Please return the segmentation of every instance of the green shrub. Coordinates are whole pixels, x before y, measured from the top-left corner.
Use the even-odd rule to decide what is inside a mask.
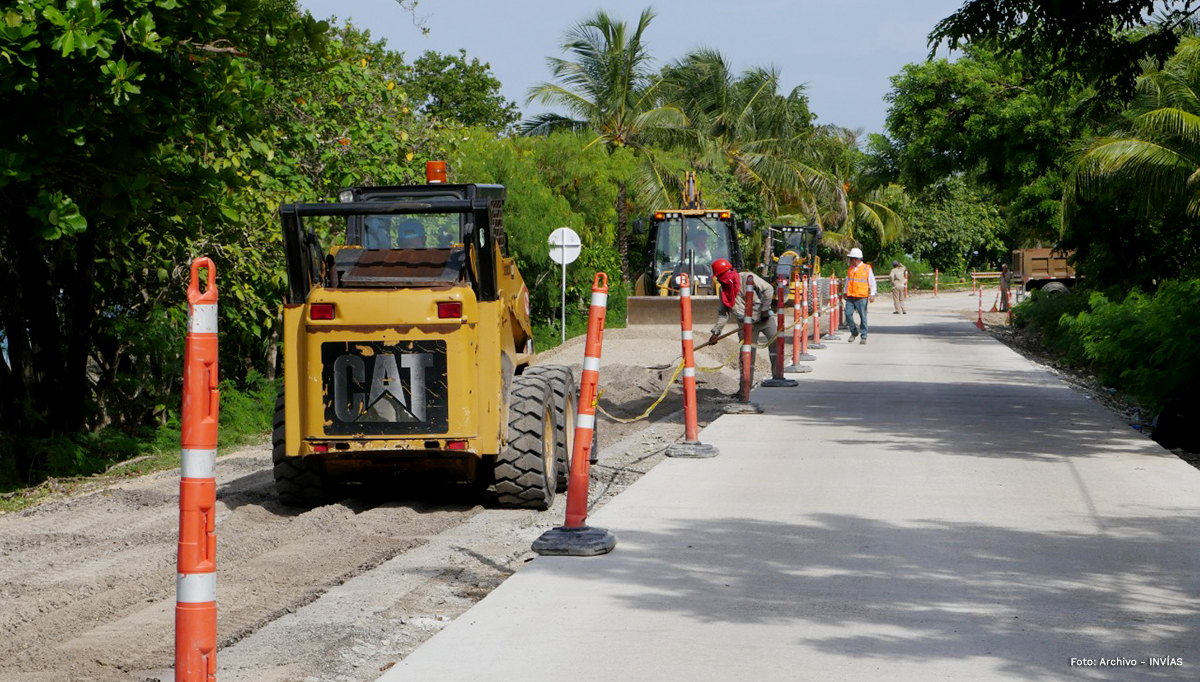
[[[1093,294],[1089,300],[1091,310],[1063,320],[1063,324],[1077,338],[1081,353],[1092,366],[1105,384],[1127,391],[1152,410],[1158,410],[1175,399],[1184,397],[1200,370],[1200,363],[1196,351],[1196,330],[1200,322],[1200,280],[1164,282],[1152,296],[1134,290],[1121,302],[1113,302],[1101,294]]]
[[[1069,361],[1090,366],[1105,385],[1127,392],[1150,410],[1158,410],[1167,404],[1188,394],[1193,378],[1200,374],[1200,356],[1195,352],[1196,330],[1200,324],[1200,280],[1164,282],[1153,295],[1134,290],[1117,302],[1112,294],[1076,292],[1069,296],[1032,297],[1014,309],[1014,322],[1020,326],[1030,326],[1041,331],[1048,346],[1064,354]]]

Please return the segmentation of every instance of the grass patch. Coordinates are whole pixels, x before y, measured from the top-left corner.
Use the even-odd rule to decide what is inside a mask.
[[[132,436],[113,429],[43,437],[9,434],[0,440],[0,514],[33,506],[51,497],[71,494],[107,486],[115,482],[177,467],[180,463],[180,426],[177,414],[173,414],[166,425],[139,436]],[[222,382],[218,450],[226,450],[263,441],[270,432],[274,410],[276,383],[254,375],[241,388]]]

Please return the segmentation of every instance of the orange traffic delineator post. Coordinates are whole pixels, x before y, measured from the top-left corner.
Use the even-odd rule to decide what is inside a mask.
[[[976,325],[979,330],[985,330],[985,325],[982,319],[982,291],[980,288],[978,299],[978,315]]]
[[[763,381],[760,385],[767,388],[794,387],[798,386],[798,381],[784,377],[784,357],[785,343],[784,330],[785,326],[784,319],[784,307],[786,303],[787,291],[787,281],[781,278],[777,280],[776,294],[777,308],[776,312],[777,330],[775,345],[776,351],[772,367],[772,377]]]
[[[743,330],[741,352],[739,398],[737,402],[727,404],[724,409],[724,413],[735,414],[762,413],[762,407],[750,401],[750,394],[753,382],[754,346],[753,318],[754,302],[754,284],[752,275],[748,273],[742,283],[744,295]]]
[[[989,312],[996,313],[994,312],[999,312],[998,307],[999,302],[1001,294],[999,290],[995,299],[992,307]]]
[[[813,332],[811,340],[808,346],[809,349],[822,350],[828,347],[821,342],[822,337],[821,333],[820,324],[821,307],[820,303],[818,282],[815,278],[810,281],[812,298],[812,305],[810,309],[812,313],[813,325]]]
[[[937,297],[938,293],[939,274],[939,270],[935,267],[935,273],[934,286],[933,291],[934,297]]]
[[[708,458],[719,454],[718,448],[700,442],[698,438],[699,429],[698,424],[692,312],[691,307],[691,290],[689,276],[685,273],[680,275],[681,338],[683,360],[682,372],[685,428],[684,442],[671,445],[666,450],[665,456],[683,458]]]
[[[568,482],[566,515],[564,525],[544,532],[532,545],[532,550],[541,555],[574,556],[594,556],[609,553],[616,546],[616,537],[606,529],[587,526],[589,476],[599,378],[599,370],[608,294],[608,276],[599,271],[595,276],[592,290],[583,366],[576,412],[576,422],[570,472]]]
[[[793,304],[794,314],[792,348],[792,365],[785,367],[785,373],[804,373],[813,371],[810,366],[798,364],[803,361],[808,362],[815,361],[816,357],[807,352],[807,304],[806,300],[807,282],[807,275],[796,277],[793,281]]]
[[[839,341],[840,337],[837,333],[839,326],[837,312],[840,306],[840,295],[837,278],[831,275],[828,279],[829,287],[829,322],[828,331],[823,340]]]
[[[181,465],[179,534],[177,556],[177,602],[175,616],[175,682],[214,682],[216,678],[217,612],[216,598],[215,471],[219,414],[217,321],[218,313],[215,267],[210,258],[197,258],[191,265],[188,291],[189,315],[185,349],[183,395],[181,422]],[[202,294],[199,287],[199,272],[202,268],[207,270],[207,286]]]

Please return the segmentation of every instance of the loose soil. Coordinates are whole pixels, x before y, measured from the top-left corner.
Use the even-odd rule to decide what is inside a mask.
[[[544,531],[563,523],[565,494],[545,512],[501,509],[486,494],[482,499],[444,488],[428,490],[363,489],[339,502],[307,511],[281,506],[275,497],[269,443],[220,456],[217,467],[218,605],[219,670],[222,681],[349,682],[373,680],[464,611],[533,557],[529,545]],[[122,682],[172,679],[179,469],[124,481],[86,494],[55,495],[35,508],[0,516],[0,633],[0,678],[9,682],[75,681]],[[599,406],[615,418],[635,418],[657,400],[680,360],[677,329],[644,327],[605,332]],[[589,504],[594,510],[662,460],[665,448],[683,437],[682,396],[677,381],[648,418],[625,424],[603,415],[598,416],[599,462],[591,468]],[[700,425],[714,419],[737,389],[735,340],[697,351],[697,365],[721,369],[698,372]],[[580,373],[584,341],[579,338],[539,357],[539,364],[568,364]],[[767,370],[764,352],[757,361],[760,374]]]

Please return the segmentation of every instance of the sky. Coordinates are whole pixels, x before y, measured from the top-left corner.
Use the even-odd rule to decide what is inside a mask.
[[[395,0],[300,0],[300,6],[319,18],[350,19],[411,62],[427,50],[456,55],[459,49],[489,65],[505,97],[516,102],[525,115],[545,110],[539,104],[526,105],[528,89],[551,78],[546,58],[563,56],[561,45],[565,32],[601,9],[633,26],[646,6],[658,13],[643,36],[656,68],[669,64],[696,48],[718,49],[738,72],[752,67],[775,66],[780,72],[782,94],[803,84],[818,124],[834,124],[869,133],[884,133],[890,78],[899,73],[905,64],[922,61],[928,56],[927,36],[937,22],[960,8],[965,0],[701,0],[667,2],[643,0],[606,0],[602,4],[564,0],[420,0],[414,12],[405,12]],[[424,36],[413,20],[417,17],[429,31]]]

